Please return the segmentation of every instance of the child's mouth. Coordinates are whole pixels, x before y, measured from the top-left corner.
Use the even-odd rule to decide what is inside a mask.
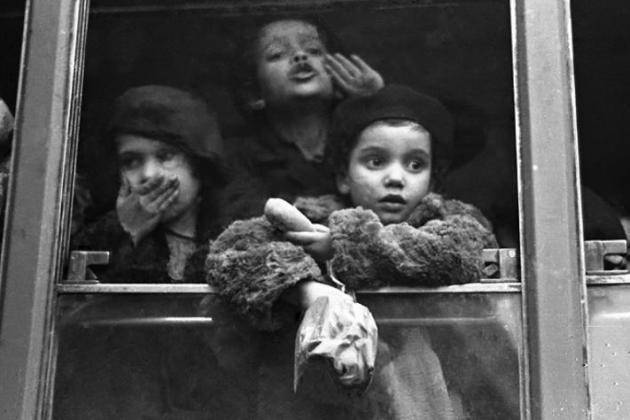
[[[315,76],[315,73],[313,72],[299,72],[295,74],[292,77],[293,80],[302,81],[304,81],[309,80]]]
[[[296,65],[290,70],[289,77],[290,79],[298,81],[306,81],[311,79],[317,75],[317,73],[311,65],[307,63],[301,63]]]
[[[399,195],[395,195],[391,194],[384,197],[378,201],[385,210],[394,211],[398,211],[406,205],[406,201],[403,197]]]

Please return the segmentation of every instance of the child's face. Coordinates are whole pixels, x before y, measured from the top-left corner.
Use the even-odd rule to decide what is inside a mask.
[[[380,122],[376,122],[365,128],[360,134],[356,145],[350,155],[347,173],[338,179],[338,187],[341,193],[350,195],[353,205],[373,210],[378,216],[383,224],[398,223],[406,220],[425,195],[429,192],[431,177],[431,135],[419,125],[412,123],[401,125],[390,125]]]
[[[167,180],[172,179],[178,179],[178,191],[176,200],[166,209],[162,217],[162,221],[166,222],[174,220],[193,208],[198,202],[201,186],[200,182],[194,174],[193,168],[187,155],[177,148],[164,142],[135,135],[119,135],[116,140],[119,166],[121,179],[129,185],[133,192],[150,180],[160,177]]]
[[[291,99],[320,97],[326,99],[333,99],[333,87],[331,79],[324,67],[324,61],[326,50],[315,26],[305,22],[290,20],[280,20],[267,25],[261,30],[257,50],[257,74],[263,100],[268,104],[287,104]]]

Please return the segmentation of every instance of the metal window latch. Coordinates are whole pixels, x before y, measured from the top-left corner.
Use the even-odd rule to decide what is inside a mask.
[[[585,241],[584,247],[585,255],[585,265],[586,273],[591,275],[602,274],[616,274],[627,273],[626,263],[627,247],[627,242],[624,240],[612,240],[598,241]]]
[[[479,281],[488,283],[501,282],[513,282],[518,281],[518,255],[515,248],[493,248],[491,249],[484,249],[483,252],[482,257],[484,265],[483,272],[484,273],[483,278]]]
[[[64,283],[98,283],[98,279],[92,270],[88,269],[90,265],[104,265],[108,264],[110,255],[109,251],[71,251],[67,279]]]

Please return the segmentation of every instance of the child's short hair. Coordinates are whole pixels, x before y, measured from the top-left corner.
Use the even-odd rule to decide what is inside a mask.
[[[147,85],[133,88],[126,91],[116,100],[113,115],[108,127],[108,139],[113,149],[116,137],[125,134],[131,134],[161,141],[173,145],[190,157],[195,171],[203,184],[210,178],[215,187],[226,183],[223,143],[215,114],[202,99],[188,92],[169,86]],[[209,172],[209,176],[204,175]]]
[[[231,86],[236,106],[243,116],[248,119],[256,117],[256,111],[250,108],[250,100],[260,95],[257,76],[257,54],[258,42],[262,29],[273,23],[283,21],[297,21],[312,25],[316,28],[322,42],[329,52],[336,52],[345,53],[345,49],[340,40],[323,22],[318,16],[295,16],[288,15],[282,16],[265,17],[244,24],[244,30],[240,32],[235,42],[235,52],[231,67]]]
[[[451,162],[453,142],[453,120],[451,115],[441,102],[434,98],[416,91],[409,87],[400,85],[387,85],[374,95],[349,99],[341,103],[334,112],[331,133],[328,140],[326,153],[327,157],[337,174],[345,174],[348,167],[350,154],[356,145],[360,134],[365,128],[374,123],[380,121],[391,124],[397,120],[408,121],[419,124],[431,134],[433,177],[441,178]]]

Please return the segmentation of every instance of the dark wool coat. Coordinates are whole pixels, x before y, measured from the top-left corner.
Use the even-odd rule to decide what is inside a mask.
[[[282,141],[264,122],[256,126],[255,134],[229,138],[225,142],[231,172],[230,177],[230,185],[223,190],[226,197],[222,212],[233,221],[250,218],[262,214],[265,202],[270,197],[277,197],[292,202],[299,196],[317,196],[337,193],[333,169],[327,161],[308,161],[296,146]]]
[[[315,384],[306,385],[298,394],[293,394],[291,387],[294,337],[299,316],[280,300],[281,294],[303,280],[325,281],[319,265],[301,248],[283,240],[282,236],[263,216],[234,223],[211,244],[206,264],[208,280],[234,307],[239,314],[258,330],[271,331],[260,346],[260,365],[251,378],[258,381],[258,392],[254,400],[257,418],[294,418],[449,419],[455,417],[438,357],[433,350],[427,333],[423,328],[381,330],[374,382],[363,397],[353,399],[336,394]],[[497,246],[483,216],[471,206],[430,193],[413,212],[407,223],[383,226],[373,212],[359,208],[348,210],[340,198],[332,195],[315,198],[299,198],[295,205],[314,222],[327,223],[332,233],[334,253],[332,268],[337,278],[353,289],[398,285],[434,286],[477,281],[481,274],[481,252],[484,247]]]
[[[73,300],[72,309],[65,312],[59,350],[55,398],[55,418],[72,419],[137,419],[141,418],[164,419],[251,419],[252,415],[248,404],[242,404],[254,391],[242,370],[251,371],[255,358],[250,357],[248,343],[256,333],[239,324],[228,306],[218,297],[211,295],[204,299],[204,310],[211,313],[215,322],[211,328],[158,327],[154,328],[125,326],[84,328],[82,320],[99,313],[116,314],[120,300],[138,299],[136,316],[142,317],[146,309],[146,296],[127,295],[95,298],[87,296],[84,302]],[[72,239],[74,249],[107,250],[111,252],[110,265],[92,268],[103,283],[173,283],[167,272],[169,252],[164,233],[158,228],[135,246],[121,227],[114,210],[94,224],[85,228]],[[204,281],[204,263],[208,247],[204,242],[187,261],[184,279],[187,283]],[[160,309],[161,313],[182,314],[195,314],[199,300],[171,299]],[[232,355],[217,360],[215,343],[225,346]],[[119,314],[123,319],[126,313],[121,309]],[[239,363],[231,363],[231,358],[237,358]]]
[[[71,241],[73,250],[93,250],[110,251],[110,262],[105,266],[93,266],[89,267],[97,274],[100,282],[107,283],[171,283],[175,281],[169,277],[167,270],[167,264],[169,260],[169,250],[164,231],[158,227],[141,241],[138,245],[134,246],[128,233],[123,231],[115,210],[109,212],[96,222],[86,227],[74,236]],[[183,282],[192,283],[204,282],[203,267],[208,248],[206,242],[198,243],[197,249],[189,258],[186,264]]]

